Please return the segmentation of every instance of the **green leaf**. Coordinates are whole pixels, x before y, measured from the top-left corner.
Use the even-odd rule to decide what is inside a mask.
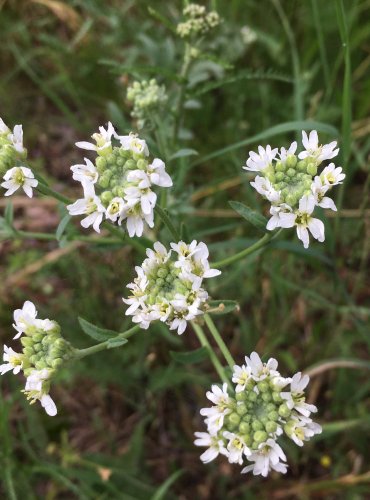
[[[8,226],[12,227],[13,223],[13,217],[14,213],[13,209],[13,205],[11,201],[8,201],[4,213],[4,218]]]
[[[239,309],[239,305],[236,301],[230,300],[212,300],[208,302],[208,304],[210,308],[207,312],[209,314],[215,314],[220,315],[227,314],[236,310],[237,312]]]
[[[151,7],[148,7],[148,11],[150,15],[159,21],[166,27],[174,34],[177,35],[176,26],[171,23],[172,22],[156,10]]]
[[[185,470],[181,469],[176,471],[169,477],[166,480],[156,491],[152,497],[151,500],[162,500],[168,498],[167,493],[172,485],[184,472],[184,471]]]
[[[254,211],[245,205],[239,202],[235,201],[229,201],[229,205],[238,213],[255,227],[263,232],[267,232],[266,226],[267,224],[267,219],[262,215]]]
[[[283,123],[277,125],[269,128],[262,132],[253,136],[220,149],[196,160],[192,163],[192,167],[212,159],[254,143],[260,142],[272,137],[288,132],[295,132],[298,130],[316,130],[319,132],[325,133],[334,137],[339,136],[339,131],[334,127],[325,123],[309,120],[304,121],[295,121]]]
[[[71,216],[68,214],[64,216],[60,222],[56,230],[56,238],[59,242],[60,241],[70,220],[71,220]]]
[[[176,361],[183,364],[191,364],[200,362],[208,357],[208,351],[206,347],[202,347],[195,350],[187,352],[182,352],[170,351],[171,358]]]
[[[89,336],[95,340],[100,341],[104,341],[109,340],[117,336],[119,333],[108,329],[101,328],[97,326],[92,324],[84,319],[80,317],[78,317],[79,324],[84,332]],[[126,339],[123,340],[127,341]]]
[[[120,337],[116,337],[118,338],[112,338],[108,340],[107,349],[115,348],[123,345],[129,342],[128,341],[126,338]]]
[[[183,148],[185,149],[181,149],[175,153],[170,157],[170,160],[177,159],[175,158],[179,158],[196,155],[200,154],[196,151],[196,150],[188,148]]]

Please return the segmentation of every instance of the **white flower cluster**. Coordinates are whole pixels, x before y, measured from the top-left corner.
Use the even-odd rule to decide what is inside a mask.
[[[163,104],[167,101],[168,97],[164,85],[159,86],[155,79],[150,80],[136,81],[127,89],[127,99],[133,102],[133,109],[131,113],[131,116],[137,119],[137,125],[139,129],[143,128],[147,120],[151,121],[151,115],[158,112]]]
[[[207,246],[202,242],[198,243],[194,240],[189,245],[183,242],[171,243],[171,250],[167,250],[159,241],[154,244],[154,250],[147,248],[147,257],[140,267],[136,266],[137,278],[127,286],[133,294],[123,301],[130,306],[126,311],[126,315],[133,315],[133,322],[140,324],[141,328],[147,329],[152,321],[159,320],[166,323],[173,330],[177,330],[178,334],[182,334],[186,330],[187,322],[204,313],[204,307],[208,299],[208,294],[201,286],[204,278],[209,278],[219,275],[220,271],[211,268],[208,261],[209,253]]]
[[[27,379],[24,392],[28,400],[32,403],[39,400],[48,415],[53,416],[57,414],[57,408],[49,394],[51,378],[57,369],[71,356],[72,346],[60,336],[60,326],[54,321],[47,319],[38,319],[35,305],[31,301],[26,301],[21,309],[14,310],[14,322],[13,326],[17,332],[13,339],[20,339],[23,349],[21,353],[17,353],[10,347],[4,346],[3,363],[0,367],[0,374],[2,375],[10,371],[16,374],[22,370]]]
[[[10,130],[0,117],[0,174],[3,178],[4,182],[0,184],[6,191],[3,195],[10,196],[21,187],[27,196],[33,197],[33,188],[37,186],[38,182],[34,177],[34,175],[30,169],[24,166],[18,166],[27,156],[27,152],[23,145],[23,132],[22,125],[15,125],[13,131]]]
[[[221,387],[213,385],[211,391],[207,392],[207,398],[213,403],[213,407],[201,409],[200,414],[204,416],[208,432],[196,432],[195,445],[209,448],[200,457],[204,463],[210,462],[220,454],[226,456],[229,462],[243,465],[245,460],[252,463],[242,469],[242,473],[252,471],[254,475],[261,475],[266,477],[271,470],[283,473],[287,472],[286,456],[277,441],[283,433],[300,447],[315,434],[321,433],[321,426],[311,420],[310,414],[318,410],[314,405],[306,403],[304,391],[309,381],[308,375],[296,374],[291,378],[283,378],[277,370],[278,362],[272,358],[264,364],[256,352],[252,352],[250,357],[245,356],[245,365],[234,367],[232,381],[235,385],[235,391],[231,394],[226,383]]]
[[[154,209],[158,195],[150,188],[154,186],[167,187],[173,186],[171,178],[165,170],[165,163],[156,157],[150,164],[147,159],[149,152],[145,141],[132,134],[125,136],[119,136],[109,121],[107,129],[100,127],[99,132],[92,136],[96,144],[85,142],[76,142],[77,147],[97,152],[97,157],[94,163],[85,157],[85,164],[72,165],[73,179],[81,183],[85,197],[66,207],[71,215],[85,215],[80,224],[85,228],[92,226],[96,232],[100,232],[100,225],[104,218],[121,225],[124,220],[130,237],[142,235],[145,222],[150,227],[154,227]],[[112,144],[114,139],[118,145]]]
[[[183,9],[183,14],[186,20],[184,22],[177,24],[177,32],[180,37],[185,38],[189,38],[204,35],[219,25],[221,21],[220,17],[216,11],[206,12],[206,7],[195,3],[191,3]]]
[[[318,169],[322,163],[335,157],[338,153],[337,142],[335,141],[325,145],[320,145],[316,131],[311,131],[309,135],[303,130],[302,135],[302,142],[305,149],[296,156],[297,143],[293,142],[287,150],[283,146],[278,152],[278,148],[271,149],[269,145],[265,148],[258,146],[258,153],[251,151],[247,160],[245,170],[259,173],[251,184],[254,189],[271,203],[270,212],[271,216],[267,225],[267,230],[273,230],[279,227],[284,228],[296,227],[298,238],[302,241],[305,248],[309,247],[309,231],[315,239],[321,242],[325,240],[324,225],[320,219],[313,217],[314,208],[318,206],[336,211],[336,207],[333,200],[327,196],[328,191],[334,186],[343,182],[345,175],[340,167],[336,167],[332,162],[318,174]]]

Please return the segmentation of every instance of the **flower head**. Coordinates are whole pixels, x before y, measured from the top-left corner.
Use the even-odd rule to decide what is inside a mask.
[[[319,164],[324,161],[330,159],[334,158],[339,153],[339,148],[335,149],[338,143],[335,141],[325,145],[319,145],[319,143],[317,131],[312,130],[309,135],[304,131],[302,131],[302,142],[305,150],[299,153],[298,157],[302,160],[307,158],[311,158]]]
[[[284,434],[299,446],[316,434],[321,432],[321,427],[310,419],[310,413],[317,408],[306,403],[305,391],[309,378],[298,373],[292,378],[285,378],[279,374],[277,361],[271,357],[265,364],[256,352],[252,352],[250,356],[245,357],[246,365],[234,366],[232,380],[235,385],[235,392],[224,383],[222,387],[214,385],[206,395],[213,405],[200,410],[207,428],[207,433],[196,433],[197,438],[195,445],[209,448],[200,458],[204,463],[208,463],[220,454],[224,455],[230,463],[246,464],[241,473],[251,472],[255,475],[267,476],[272,469],[283,474],[287,472],[286,456],[278,440]]]
[[[262,146],[258,146],[258,154],[252,151],[249,152],[249,157],[246,163],[246,167],[242,167],[246,170],[251,171],[262,172],[270,167],[277,154],[278,148],[272,149],[270,145],[266,145],[268,146],[264,149]]]
[[[176,244],[172,243],[171,250],[167,250],[160,242],[156,242],[153,249],[147,249],[147,257],[140,267],[136,267],[137,277],[128,287],[131,291],[132,295],[122,300],[130,306],[125,315],[132,315],[134,323],[139,323],[142,328],[147,329],[152,321],[159,320],[167,324],[171,330],[177,330],[179,335],[184,332],[189,321],[204,313],[205,308],[208,298],[208,294],[202,287],[203,279],[218,275],[219,271],[210,269],[208,258],[208,249],[204,243],[193,241],[190,245],[180,242]]]
[[[0,185],[7,190],[4,195],[9,196],[11,195],[21,187],[25,193],[28,197],[32,198],[33,194],[33,188],[38,185],[38,181],[34,178],[34,174],[29,168],[21,166],[22,167],[14,167],[7,171],[4,176],[4,182]]]
[[[112,145],[111,143],[112,137],[116,135],[115,130],[111,122],[108,122],[108,125],[106,129],[103,126],[99,127],[99,133],[94,133],[92,136],[95,142],[95,144],[85,141],[80,141],[76,143],[76,146],[82,149],[88,150],[95,151],[99,154],[104,154],[110,151]]]

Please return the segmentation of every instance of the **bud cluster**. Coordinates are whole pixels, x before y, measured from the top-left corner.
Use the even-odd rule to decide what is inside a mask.
[[[26,301],[21,309],[14,311],[14,327],[17,333],[13,339],[19,339],[23,348],[21,353],[15,352],[12,348],[4,346],[3,363],[0,367],[0,375],[10,371],[16,374],[22,370],[27,379],[24,391],[28,399],[32,402],[39,400],[49,415],[55,415],[57,411],[54,403],[49,395],[50,381],[55,372],[73,355],[73,347],[61,336],[59,324],[48,319],[38,319],[36,308],[32,302]]]
[[[253,463],[243,468],[242,474],[253,470],[253,474],[266,476],[272,470],[285,473],[287,469],[286,456],[277,441],[284,434],[299,446],[316,434],[321,433],[321,427],[310,419],[310,413],[318,411],[314,405],[306,403],[304,391],[309,381],[309,377],[299,372],[291,378],[283,378],[277,370],[278,362],[272,358],[264,364],[257,353],[253,352],[250,357],[245,357],[246,365],[234,366],[232,381],[235,385],[235,392],[231,394],[226,383],[221,388],[214,384],[211,391],[207,392],[207,398],[215,405],[210,408],[203,408],[200,412],[205,418],[208,432],[196,432],[195,444],[199,446],[208,446],[206,452],[201,455],[201,460],[206,464],[220,454],[226,456],[229,462],[242,465],[245,460]]]
[[[278,227],[287,228],[296,227],[298,237],[303,243],[306,249],[309,244],[309,231],[315,239],[321,242],[325,240],[324,227],[322,221],[312,216],[315,206],[336,210],[335,202],[325,194],[334,186],[341,183],[345,177],[341,167],[335,167],[334,163],[330,163],[319,174],[318,170],[324,161],[331,159],[338,154],[339,149],[335,149],[337,145],[336,140],[326,145],[319,145],[317,131],[312,131],[308,136],[304,130],[302,136],[302,142],[305,149],[296,156],[297,142],[293,142],[287,150],[283,146],[278,153],[278,148],[272,149],[269,145],[265,148],[258,146],[258,153],[250,151],[245,170],[259,173],[251,184],[256,191],[271,202],[270,213],[272,217],[268,220],[267,229],[272,230]]]
[[[194,37],[198,37],[207,33],[219,25],[221,21],[217,11],[211,11],[207,13],[206,7],[198,4],[192,3],[185,7],[183,11],[184,21],[178,24],[177,28],[177,32],[180,37],[189,39]]]
[[[127,89],[127,99],[133,102],[133,109],[131,113],[132,117],[137,119],[137,125],[139,129],[143,128],[146,121],[151,119],[152,114],[159,111],[168,98],[165,88],[162,84],[160,87],[155,79],[150,80],[136,81]]]
[[[164,162],[156,157],[150,164],[148,160],[149,151],[145,141],[132,134],[125,136],[118,136],[111,123],[109,123],[107,129],[100,127],[100,133],[92,135],[96,143],[78,142],[77,146],[83,149],[96,151],[97,155],[94,163],[85,158],[86,163],[72,166],[73,178],[81,183],[85,197],[66,207],[71,215],[86,215],[80,224],[86,228],[92,226],[95,231],[100,232],[100,225],[104,218],[121,225],[124,220],[130,237],[142,235],[144,228],[144,221],[150,227],[154,227],[154,209],[158,195],[151,189],[153,186],[168,187],[172,186],[172,180],[166,171]]]
[[[178,334],[182,334],[186,330],[187,322],[204,313],[204,309],[208,299],[208,293],[201,287],[203,279],[219,275],[220,271],[210,268],[208,260],[209,252],[207,247],[203,242],[198,243],[194,240],[190,245],[181,241],[177,243],[171,243],[171,250],[167,250],[159,241],[154,244],[154,250],[147,248],[147,257],[140,267],[136,266],[137,278],[127,286],[133,294],[123,301],[130,306],[126,311],[126,315],[132,315],[134,323],[139,323],[141,328],[147,329],[152,321],[159,320],[167,324],[171,330],[177,330]]]

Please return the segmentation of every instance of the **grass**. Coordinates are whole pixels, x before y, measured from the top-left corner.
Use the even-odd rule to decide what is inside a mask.
[[[171,31],[181,9],[181,2],[76,0],[64,2],[11,0],[1,4],[0,26],[3,38],[0,56],[0,85],[1,115],[7,123],[23,123],[32,166],[64,196],[75,199],[78,192],[68,169],[82,157],[72,143],[85,139],[102,124],[110,119],[123,134],[132,129],[129,104],[125,99],[126,86],[135,79],[154,77],[166,85],[174,105],[184,106],[180,142],[162,144],[173,133],[170,117],[161,117],[155,128],[142,131],[155,155],[171,157],[181,149],[195,150],[196,154],[178,156],[165,162],[175,181],[166,203],[176,230],[209,244],[212,261],[220,261],[256,242],[262,234],[229,208],[229,200],[240,201],[266,215],[266,205],[253,193],[242,167],[249,151],[259,144],[286,145],[306,126],[317,129],[323,142],[338,140],[347,178],[335,201],[343,208],[333,217],[325,217],[326,241],[305,251],[290,231],[285,231],[265,249],[225,268],[221,279],[211,280],[209,291],[214,298],[236,300],[241,310],[213,318],[237,363],[253,350],[278,358],[283,373],[305,370],[313,372],[309,399],[319,406],[318,419],[325,431],[301,449],[287,443],[289,475],[266,480],[242,475],[223,459],[204,466],[193,443],[193,433],[202,427],[199,410],[205,403],[205,389],[220,378],[200,353],[194,364],[175,354],[196,350],[201,346],[192,328],[179,338],[160,325],[136,335],[127,345],[83,359],[71,370],[63,370],[53,392],[61,412],[52,420],[24,401],[19,380],[10,376],[1,378],[0,432],[1,496],[5,498],[88,499],[259,498],[366,498],[369,486],[369,342],[369,216],[370,90],[368,42],[370,4],[368,0],[320,2],[230,0],[211,2],[225,20],[207,48],[208,55],[189,69],[187,91],[179,95],[180,58],[184,48]],[[22,233],[1,243],[0,330],[2,344],[10,342],[12,311],[29,298],[39,306],[41,316],[59,320],[65,336],[81,349],[93,345],[79,327],[78,316],[103,327],[121,331],[131,328],[120,299],[133,276],[133,267],[142,261],[140,239],[135,248],[118,240],[95,240],[92,234],[78,243],[59,238],[38,238],[37,233],[54,234],[66,209],[38,195],[31,203],[23,197],[13,197],[17,229],[34,233],[32,238]],[[258,33],[252,45],[243,45],[239,29],[246,24]],[[78,225],[66,224],[68,240],[79,238]],[[163,224],[157,237],[166,244],[173,238]]]

